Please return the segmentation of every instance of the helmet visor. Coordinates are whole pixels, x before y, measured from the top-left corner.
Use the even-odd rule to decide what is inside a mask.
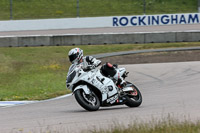
[[[73,54],[69,56],[69,60],[72,62],[79,56],[77,54]]]

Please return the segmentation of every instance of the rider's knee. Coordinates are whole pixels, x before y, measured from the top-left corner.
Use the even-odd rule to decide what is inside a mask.
[[[104,63],[106,64],[102,65],[101,70],[101,72],[104,76],[109,77],[113,77],[117,72],[114,66],[110,63]]]

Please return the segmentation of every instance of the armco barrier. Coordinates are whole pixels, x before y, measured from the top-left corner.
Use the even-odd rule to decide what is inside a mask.
[[[200,41],[200,31],[198,32],[165,32],[145,33],[134,33],[114,34],[97,34],[77,35],[59,35],[39,36],[28,36],[8,37],[0,37],[0,46],[3,47],[14,47],[33,46],[50,46],[79,45],[83,45],[110,44],[123,44],[134,43],[138,44],[143,43],[156,43],[177,42],[193,42]]]

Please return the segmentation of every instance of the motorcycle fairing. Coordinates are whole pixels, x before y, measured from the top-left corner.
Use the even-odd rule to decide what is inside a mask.
[[[115,85],[113,81],[109,78],[103,76],[100,72],[101,71],[96,71],[96,72],[95,76],[91,77],[91,79],[87,81],[89,83],[96,88],[98,88],[102,93],[102,101],[106,100],[108,97],[112,97],[114,95],[118,93],[116,89],[115,90]],[[108,87],[111,87],[111,85],[113,89],[111,90],[110,88],[110,91]]]
[[[84,89],[82,90],[86,93],[84,94],[88,94],[88,96],[91,92],[89,88],[88,89],[87,85],[81,85],[77,86],[74,90],[74,92],[79,89]]]
[[[98,69],[93,69],[95,70],[92,70],[86,73],[81,75],[79,78],[80,79],[81,77],[81,80],[86,82],[98,89],[102,92],[102,101],[104,101],[108,98],[113,96],[114,95],[118,93],[116,89],[114,88],[116,87],[114,83],[111,79],[106,77],[102,75]],[[108,86],[112,86],[113,89],[111,90],[109,90]],[[85,93],[87,93],[86,91]]]
[[[74,92],[79,89],[83,89],[83,90],[86,94],[90,94],[90,90],[86,83],[86,85],[79,85],[74,88],[73,87],[74,85],[75,84],[81,81],[83,81],[89,84],[100,91],[101,91],[102,95],[102,102],[103,102],[109,98],[111,99],[107,102],[113,103],[114,100],[118,98],[114,97],[118,92],[115,84],[112,79],[109,78],[102,75],[99,69],[94,69],[90,71],[86,72],[81,69],[80,70],[78,66],[77,68],[74,68],[74,71],[76,71],[76,75],[73,78],[72,82],[69,84],[71,84],[69,88]],[[114,89],[109,89],[112,88]],[[75,89],[73,90],[71,89]]]

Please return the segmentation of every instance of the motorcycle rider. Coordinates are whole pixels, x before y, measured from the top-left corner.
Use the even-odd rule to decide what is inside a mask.
[[[84,67],[88,69],[92,69],[99,66],[101,63],[101,61],[91,56],[83,56],[83,50],[79,48],[74,48],[70,50],[68,54],[69,59],[72,64],[69,69],[67,77],[68,77],[69,73],[70,75],[71,70],[73,70],[75,66],[81,64],[79,63],[84,63]],[[111,65],[113,64],[107,63],[103,65],[100,70],[101,70],[101,71],[103,75],[112,79],[117,82],[118,87],[121,88],[126,84],[125,80],[120,76],[119,71],[120,70],[116,69],[118,67]]]

